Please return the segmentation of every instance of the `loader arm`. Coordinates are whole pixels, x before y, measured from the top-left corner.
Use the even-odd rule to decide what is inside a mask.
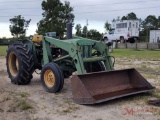
[[[107,48],[103,43],[88,39],[81,38],[79,39],[75,39],[69,40],[71,39],[65,40],[61,40],[54,38],[48,37],[44,37],[43,44],[43,55],[44,65],[52,61],[52,57],[50,48],[50,44],[55,45],[55,46],[60,48],[68,52],[70,54],[62,57],[63,58],[58,58],[55,60],[53,61],[59,61],[68,57],[72,58],[73,61],[76,67],[78,74],[85,74],[86,72],[84,67],[84,63],[86,62],[90,62],[103,61],[105,65],[107,71],[108,70],[113,70],[113,66],[110,58],[109,55]],[[101,54],[101,56],[92,56],[92,49],[94,49],[98,50]]]

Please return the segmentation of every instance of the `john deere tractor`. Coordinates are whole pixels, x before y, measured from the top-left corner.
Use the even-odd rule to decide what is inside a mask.
[[[55,32],[46,33],[46,36],[37,35],[33,36],[32,40],[23,40],[11,43],[8,47],[6,59],[7,67],[7,71],[12,83],[20,85],[30,84],[33,72],[37,69],[41,70],[41,82],[45,90],[52,93],[59,92],[63,87],[64,81],[64,77],[72,76],[71,79],[71,83],[73,98],[74,101],[79,104],[93,104],[102,102],[129,95],[140,93],[147,92],[155,88],[133,68],[132,69],[118,70],[114,70],[112,61],[108,51],[108,47],[102,42],[80,37],[75,37],[63,40],[57,39],[57,36]],[[72,73],[76,73],[73,76]]]

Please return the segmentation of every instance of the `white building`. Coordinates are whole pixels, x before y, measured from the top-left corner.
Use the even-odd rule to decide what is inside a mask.
[[[152,43],[160,42],[160,30],[150,30],[150,33],[149,42]]]

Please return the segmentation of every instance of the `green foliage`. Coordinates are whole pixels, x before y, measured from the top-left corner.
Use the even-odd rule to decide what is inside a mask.
[[[21,36],[18,38],[4,38],[6,37],[0,38],[0,43],[1,47],[3,45],[9,45],[10,42],[15,42],[13,41],[21,40],[25,38],[26,40],[26,37],[25,36]]]
[[[25,35],[26,31],[29,26],[30,21],[31,21],[31,19],[29,20],[25,20],[21,15],[17,15],[19,16],[14,16],[16,17],[12,18],[9,20],[11,24],[9,27],[10,29],[10,31],[12,35],[17,37],[17,38],[22,35]]]
[[[77,24],[75,28],[76,30],[76,35],[79,36],[86,38],[86,37],[90,39],[96,40],[100,40],[102,38],[102,34],[98,31],[94,29],[92,29],[88,30],[87,26],[84,26],[82,30],[81,28],[82,28],[80,24]]]
[[[0,56],[5,56],[6,54],[7,46],[0,46]]]
[[[138,42],[149,42],[149,37],[147,36],[140,36],[138,40]]]
[[[160,27],[159,22],[160,22],[157,17],[156,19],[156,16],[152,15],[151,15],[147,16],[148,17],[144,20],[143,24],[151,28],[158,29]]]
[[[25,98],[25,97],[29,96],[29,94],[25,92],[20,92],[19,94],[20,96]]]
[[[135,13],[131,12],[132,13],[127,14],[126,18],[128,19],[126,20],[137,20],[138,19]]]
[[[121,20],[137,20],[138,19],[135,13],[131,12],[132,13],[129,13],[125,16],[122,17]]]
[[[7,40],[6,38],[0,38],[0,44],[4,44],[8,41]]]
[[[18,106],[19,107],[21,108],[19,109],[26,110],[34,108],[28,103],[24,100],[20,100],[22,101],[19,101]]]
[[[81,34],[81,27],[82,29],[81,24],[77,24],[75,28],[76,30],[76,34],[77,36],[81,36],[82,32]]]
[[[89,38],[95,40],[100,40],[102,38],[102,34],[98,31],[94,29],[92,29],[88,31],[87,38]]]
[[[153,15],[149,15],[149,17],[148,15],[144,21],[142,21],[141,28],[142,26],[142,31],[140,33],[141,36],[149,36],[149,31],[151,30],[155,30],[159,28],[160,28],[160,19],[159,18],[155,18],[157,17]]]
[[[87,26],[84,26],[82,32],[83,35],[81,36],[86,37],[88,30]]]
[[[127,18],[128,17],[124,16],[120,19],[123,20],[127,20]]]
[[[111,28],[111,24],[107,21],[104,26],[104,27],[106,31],[111,31],[112,29]]]
[[[40,20],[38,24],[37,23],[38,28],[36,32],[43,35],[47,32],[57,32],[60,36],[61,37],[62,37],[65,31],[66,25],[66,23],[70,21],[71,22],[75,21],[74,20],[74,16],[72,12],[73,11],[73,7],[70,7],[70,2],[65,1],[65,3],[64,4],[59,1],[61,0],[45,0],[47,1],[43,1],[41,5],[42,5],[42,10],[44,10],[44,12],[42,14],[44,18],[41,20]]]

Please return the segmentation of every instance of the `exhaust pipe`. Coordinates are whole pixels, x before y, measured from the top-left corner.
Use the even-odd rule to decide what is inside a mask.
[[[72,37],[72,23],[70,22],[66,24],[67,32],[67,39],[71,39]]]

